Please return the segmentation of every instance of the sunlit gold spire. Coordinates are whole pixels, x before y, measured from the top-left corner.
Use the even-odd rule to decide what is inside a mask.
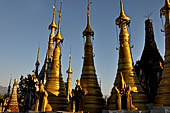
[[[53,13],[53,18],[52,22],[49,26],[49,28],[51,31],[50,36],[49,34],[48,46],[46,55],[44,63],[40,72],[37,78],[39,79],[40,82],[41,80],[44,81],[43,83],[45,83],[46,79],[45,81],[45,78],[49,78],[48,77],[50,70],[53,56],[54,46],[55,30],[56,32],[57,27],[55,23],[55,6],[53,5],[54,12]]]
[[[66,93],[64,89],[64,84],[61,71],[61,46],[60,48],[61,44],[60,43],[62,42],[62,38],[57,37],[58,35],[55,38],[55,48],[53,52],[52,65],[51,63],[50,73],[49,77],[47,79],[46,86],[46,90],[47,90],[49,94],[48,98],[49,104],[53,107],[51,108],[55,111],[65,111],[68,104],[67,97]],[[60,17],[61,17],[61,7],[60,9]],[[60,25],[61,18],[60,18],[59,23]],[[62,2],[61,0],[61,4],[62,6]],[[59,29],[61,28],[59,27],[58,27]],[[58,32],[57,35],[59,32],[58,30]],[[60,34],[59,36],[61,36]]]
[[[130,24],[130,18],[126,16],[123,8],[123,4],[122,0],[120,0],[120,6],[121,8],[120,15],[116,20],[116,26],[117,24],[120,28],[120,25],[123,21],[126,22],[127,25]]]
[[[71,84],[71,76],[72,72],[71,65],[71,51],[70,49],[69,60],[69,67],[67,71],[68,75],[67,82],[67,98],[68,102],[70,99],[70,97],[72,97]]]
[[[161,79],[158,90],[157,95],[155,99],[155,104],[158,106],[165,106],[170,107],[170,80],[169,82],[170,78],[170,70],[169,72],[170,68],[170,5],[169,0],[165,0],[165,4],[162,9],[161,7],[160,13],[165,16],[165,23],[164,27],[165,35],[165,55],[164,66]]]
[[[91,29],[90,24],[90,5],[92,2],[88,0],[88,5],[87,10],[88,8],[87,19],[87,24],[86,28],[83,32],[83,36],[88,36],[86,35],[90,34],[90,36],[94,36],[94,31]]]
[[[53,14],[53,18],[52,22],[49,26],[49,30],[50,29],[54,28],[57,29],[57,25],[55,23],[55,5],[53,5],[53,10],[54,8]]]
[[[129,34],[127,29],[127,25],[130,24],[130,18],[126,16],[123,9],[123,5],[122,0],[120,0],[121,10],[120,15],[116,20],[116,26],[117,24],[120,28],[119,40],[120,44],[119,49],[119,54],[118,67],[116,76],[113,89],[112,90],[111,95],[108,100],[107,107],[108,110],[119,110],[123,109],[130,110],[140,110],[147,109],[146,104],[148,101],[146,95],[144,95],[144,92],[138,80],[138,79],[133,70],[134,70],[133,63],[130,46],[129,41]],[[124,99],[123,95],[127,97]],[[123,88],[122,86],[121,84],[123,84]]]
[[[67,71],[67,73],[72,73],[71,64],[71,54],[69,54],[69,67]]]
[[[93,34],[95,33],[91,30],[89,20],[90,13],[89,10],[91,2],[89,1],[88,0],[88,5],[87,26],[83,33],[83,37],[84,35],[86,40],[85,42],[84,49],[84,54],[83,65],[81,77],[80,82],[82,89],[85,93],[85,98],[83,102],[83,106],[84,112],[97,113],[101,113],[104,106],[104,101],[102,93],[97,80],[96,69],[95,71],[94,61],[93,57],[94,57],[92,41],[91,40],[91,36],[95,35]]]
[[[59,17],[58,27],[58,31],[55,37],[55,41],[56,39],[58,44],[58,41],[61,41],[62,43],[63,39],[64,38],[62,38],[60,30],[61,28],[60,29],[61,23],[61,19],[62,13],[61,15],[62,7],[62,0],[61,0],[60,4]]]

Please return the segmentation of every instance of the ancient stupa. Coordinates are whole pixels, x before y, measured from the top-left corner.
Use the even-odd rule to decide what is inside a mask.
[[[63,42],[63,39],[60,32],[61,16],[61,9],[60,7],[59,16],[58,31],[54,39],[55,39],[55,45],[56,45],[54,50],[53,53],[53,58],[51,67],[49,76],[48,77],[46,85],[46,89],[48,93],[48,99],[49,103],[52,107],[53,111],[65,111],[68,104],[68,103],[65,90],[64,89],[64,84],[61,72],[61,42]],[[62,7],[62,3],[61,1],[61,5]]]
[[[120,45],[119,50],[119,54],[118,67],[116,77],[114,84],[114,86],[111,92],[111,95],[108,100],[107,109],[110,110],[129,110],[127,111],[136,110],[142,110],[147,109],[146,104],[148,101],[146,96],[141,86],[135,73],[134,72],[133,62],[132,57],[131,50],[129,42],[129,34],[126,26],[130,24],[130,18],[126,16],[124,11],[123,6],[122,0],[120,0],[121,10],[120,15],[116,20],[116,25],[118,25],[120,29],[119,39]]]
[[[102,110],[104,106],[104,101],[102,93],[98,83],[96,72],[94,64],[94,58],[93,60],[94,55],[93,50],[93,46],[91,40],[91,36],[94,36],[94,33],[90,26],[90,1],[88,1],[88,8],[87,21],[87,25],[84,31],[83,30],[83,35],[85,38],[86,39],[84,47],[84,57],[82,72],[81,78],[80,80],[81,86],[84,92],[85,92],[83,104],[83,110],[84,112],[97,113],[101,113]]]

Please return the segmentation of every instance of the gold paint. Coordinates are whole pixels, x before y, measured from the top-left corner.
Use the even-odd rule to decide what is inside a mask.
[[[93,2],[88,1],[88,5],[87,10],[88,8],[87,19],[87,25],[84,31],[83,32],[83,37],[84,35],[86,37],[86,41],[84,47],[84,59],[83,64],[82,73],[80,81],[81,86],[84,93],[83,102],[83,107],[82,107],[84,112],[97,113],[101,113],[104,106],[104,101],[102,93],[97,80],[97,76],[95,72],[94,62],[93,55],[93,46],[91,40],[91,36],[94,36],[94,33],[90,26],[90,4]]]
[[[119,51],[119,56],[117,73],[116,78],[114,84],[114,86],[112,90],[111,95],[108,100],[107,109],[110,110],[118,110],[121,108],[119,104],[120,104],[124,104],[122,102],[120,103],[118,100],[118,103],[116,103],[115,98],[117,101],[117,99],[119,100],[119,97],[115,96],[118,94],[115,91],[115,86],[119,86],[119,84],[122,84],[122,90],[126,90],[124,88],[128,86],[132,87],[131,88],[130,91],[134,93],[131,93],[131,97],[129,97],[129,103],[131,102],[132,103],[140,110],[147,109],[146,104],[148,101],[147,97],[144,94],[144,92],[138,80],[138,79],[133,70],[133,64],[131,52],[129,41],[129,34],[126,26],[130,24],[130,18],[126,16],[124,12],[122,0],[120,0],[120,4],[121,8],[120,16],[116,19],[116,26],[117,24],[120,28],[119,40],[120,44]],[[136,109],[132,109],[131,107],[131,110],[138,110]],[[131,105],[131,104],[128,104],[128,106]],[[126,109],[129,110],[129,109],[130,108]],[[118,75],[120,74],[121,76]],[[126,82],[126,86],[125,84]],[[130,99],[131,98],[133,99]]]
[[[67,73],[72,73],[71,64],[71,54],[69,54],[69,67],[67,71]]]
[[[116,93],[116,98],[113,98],[117,100],[113,102],[116,102],[117,110],[121,111],[123,108],[123,110],[126,109],[128,111],[134,111],[139,109],[137,108],[133,105],[132,99],[133,101],[132,94],[131,92],[134,90],[132,90],[130,85],[127,86],[126,81],[125,83],[124,78],[121,72],[120,75],[120,85],[119,83],[116,87],[115,85],[113,89],[115,89]]]
[[[57,25],[55,23],[55,6],[53,4],[53,10],[54,8],[53,14],[53,18],[52,22],[49,26],[49,30],[50,29],[54,28],[57,29]]]
[[[48,104],[48,94],[46,90],[45,91],[44,86],[42,82],[40,82],[40,87],[39,94],[37,94],[38,96],[36,100],[35,107],[34,111],[37,112],[38,112],[39,104],[39,102],[42,102],[41,111],[40,109],[41,112],[52,111],[52,107]],[[42,98],[40,97],[43,96]],[[40,100],[41,99],[43,100]]]
[[[8,107],[7,112],[19,112],[19,108],[17,98],[17,81],[15,78],[14,82],[11,96],[10,98]]]
[[[42,80],[44,84],[46,83],[46,79],[47,79],[50,73],[50,70],[52,62],[54,47],[54,43],[55,31],[57,28],[56,24],[55,23],[55,6],[53,5],[54,12],[53,13],[53,17],[52,24],[49,25],[49,30],[50,28],[51,32],[49,36],[48,45],[46,56],[43,66],[37,78],[39,79],[40,82]]]
[[[62,111],[66,110],[66,108],[68,104],[67,98],[66,97],[66,93],[64,89],[64,84],[61,72],[61,49],[60,47],[61,39],[57,37],[55,39],[56,44],[53,54],[53,58],[51,67],[50,72],[50,74],[47,80],[46,87],[46,89],[49,95],[48,98],[49,103],[52,107],[53,111]],[[61,15],[61,11],[60,9],[60,13]],[[61,20],[62,19],[58,20],[61,21]],[[59,23],[60,25],[60,22]]]
[[[61,12],[61,8],[60,6],[59,16],[58,29],[58,31],[55,37],[55,41],[56,39],[58,44],[61,40],[62,43],[63,39],[61,35],[60,29],[61,23],[61,16],[62,16]],[[60,5],[62,6],[62,1]]]
[[[80,86],[81,89],[80,80],[77,79],[76,82],[77,82],[77,86]]]
[[[71,87],[71,76],[72,72],[71,65],[71,54],[69,54],[69,67],[67,71],[66,72],[68,73],[67,84],[67,99],[69,102],[70,98],[71,96],[72,98]]]
[[[158,106],[168,106],[169,108],[170,104],[170,95],[169,97],[170,93],[170,5],[169,0],[165,0],[165,4],[161,10],[160,9],[161,16],[164,15],[165,17],[165,27],[164,25],[165,29],[165,59],[164,64],[165,64],[163,69],[161,81],[158,89],[157,95],[155,99],[155,105]]]

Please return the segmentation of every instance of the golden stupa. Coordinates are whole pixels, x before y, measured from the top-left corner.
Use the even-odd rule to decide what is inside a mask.
[[[158,90],[157,95],[155,99],[155,105],[158,106],[170,106],[170,5],[169,0],[165,0],[165,4],[163,8],[161,8],[160,12],[162,17],[163,14],[165,17],[165,27],[164,25],[165,33],[165,57],[164,66],[163,70],[160,84]]]
[[[9,103],[8,107],[7,112],[19,112],[19,107],[17,99],[17,81],[15,78],[14,82],[12,92]]]
[[[67,71],[66,72],[68,73],[67,84],[67,100],[70,101],[70,97],[72,97],[71,84],[71,76],[72,72],[71,65],[71,54],[69,54],[69,67]]]
[[[48,93],[48,101],[49,103],[52,107],[53,111],[65,111],[68,104],[67,98],[66,97],[66,93],[64,89],[64,84],[61,72],[61,50],[60,45],[61,47],[61,41],[62,43],[63,39],[60,33],[61,16],[61,10],[60,8],[59,15],[58,31],[57,33],[54,39],[55,39],[55,41],[56,45],[53,53],[53,58],[49,76],[46,83],[46,89]],[[62,5],[62,2],[61,3]]]
[[[101,113],[104,106],[104,101],[102,93],[97,80],[97,77],[95,69],[93,57],[94,57],[93,48],[91,40],[91,36],[94,36],[94,33],[90,26],[90,10],[89,12],[90,6],[91,1],[88,1],[88,7],[87,22],[87,26],[85,30],[83,32],[83,37],[84,35],[86,39],[84,49],[84,58],[82,72],[81,78],[80,80],[81,86],[85,94],[84,97],[83,106],[83,110],[84,112],[97,113]]]
[[[146,104],[148,101],[147,97],[146,97],[142,88],[135,73],[134,72],[133,62],[131,52],[129,41],[129,34],[126,26],[130,24],[130,18],[126,16],[123,9],[123,5],[122,0],[120,0],[121,10],[120,15],[116,20],[116,25],[118,25],[120,29],[119,39],[120,45],[119,50],[119,54],[118,67],[116,77],[114,84],[114,86],[112,90],[111,95],[108,99],[107,108],[109,110],[129,110],[127,111],[134,110],[142,110],[147,109]]]
[[[52,62],[54,47],[54,42],[55,32],[57,28],[57,25],[55,23],[55,7],[53,4],[53,19],[51,23],[48,28],[51,32],[50,33],[48,41],[48,46],[46,55],[44,63],[42,68],[37,78],[38,78],[40,82],[42,79],[44,86],[46,82],[46,80],[48,77],[50,73],[50,70]]]

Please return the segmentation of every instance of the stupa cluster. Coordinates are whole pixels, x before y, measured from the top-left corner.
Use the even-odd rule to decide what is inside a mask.
[[[69,56],[69,67],[67,71],[68,75],[67,81],[68,82],[64,83],[61,71],[61,53],[62,55],[61,46],[62,41],[63,43],[63,38],[60,32],[61,31],[62,1],[60,5],[58,26],[56,25],[55,20],[55,6],[53,6],[53,18],[52,22],[49,26],[49,29],[51,32],[49,36],[48,47],[46,54],[45,60],[40,73],[38,71],[40,63],[39,60],[39,48],[38,51],[37,60],[35,64],[36,68],[32,75],[29,75],[26,77],[21,76],[17,89],[17,82],[15,79],[11,95],[7,94],[9,95],[4,98],[5,105],[3,102],[3,111],[14,112],[24,112],[28,111],[43,112],[51,111],[88,113],[96,113],[122,111],[124,112],[129,111],[135,111],[152,110],[155,108],[166,107],[170,107],[170,18],[170,5],[169,0],[165,0],[165,4],[161,10],[161,15],[165,16],[165,60],[163,60],[158,50],[154,37],[154,32],[151,18],[145,21],[145,44],[143,52],[140,61],[139,59],[134,66],[131,49],[129,41],[129,34],[127,28],[128,25],[130,25],[130,18],[126,16],[124,11],[123,4],[122,0],[120,0],[120,7],[121,9],[119,17],[115,20],[117,27],[118,25],[120,29],[119,40],[119,52],[118,67],[113,87],[111,91],[109,98],[104,99],[98,81],[95,67],[94,63],[93,46],[91,38],[94,37],[94,32],[91,28],[90,23],[90,5],[92,2],[88,1],[87,14],[87,25],[83,33],[83,37],[85,37],[84,52],[82,72],[80,80],[77,80],[77,83],[75,89],[71,89],[71,76],[72,72],[71,65],[71,53]],[[55,33],[57,29],[57,33]],[[10,90],[10,84],[9,87]]]

